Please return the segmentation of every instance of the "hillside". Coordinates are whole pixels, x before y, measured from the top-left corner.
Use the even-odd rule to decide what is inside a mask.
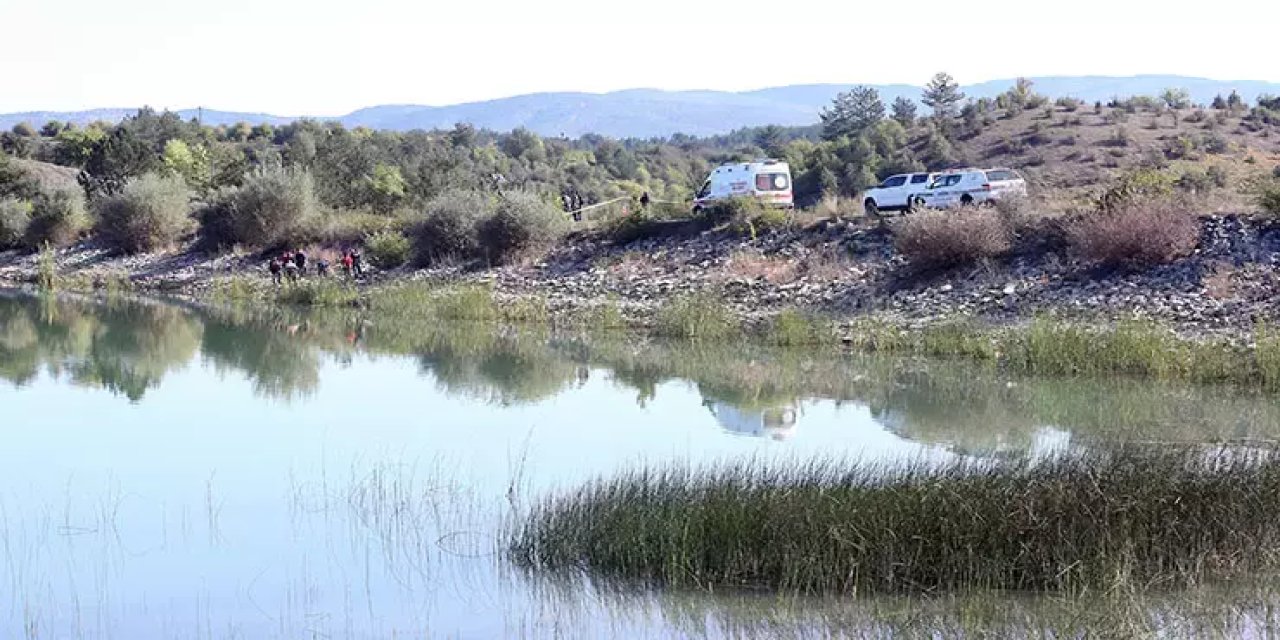
[[[1232,184],[1257,175],[1267,175],[1280,164],[1280,139],[1273,126],[1258,125],[1224,111],[1190,109],[1175,114],[1140,111],[1129,115],[1106,107],[1098,114],[1090,104],[1069,111],[1061,106],[1029,110],[1012,117],[1000,115],[974,135],[963,136],[955,145],[962,164],[1019,168],[1038,188],[1069,191],[1103,184],[1122,171],[1140,165],[1170,165],[1175,173],[1206,172],[1213,166],[1225,172]]]
[[[447,128],[460,121],[482,128],[505,132],[522,126],[542,135],[578,137],[588,132],[618,138],[644,138],[683,133],[693,135],[713,135],[744,127],[774,124],[788,126],[813,124],[835,95],[852,87],[849,83],[787,86],[740,92],[637,89],[600,94],[584,93],[542,93],[448,106],[390,105],[368,107],[337,118],[322,117],[318,120],[340,120],[344,125],[396,130]],[[1280,94],[1280,84],[1255,81],[1226,81],[1167,75],[1150,75],[1130,77],[1033,77],[1037,91],[1049,95],[1074,97],[1091,103],[1121,96],[1157,93],[1167,87],[1187,88],[1193,101],[1205,104],[1215,96],[1236,90],[1250,103],[1260,94]],[[118,121],[134,109],[99,109],[75,112],[31,112],[0,115],[0,128],[6,129],[25,121],[38,126],[50,120],[72,121],[82,125],[95,120]],[[185,120],[201,115],[204,123],[217,126],[239,122],[284,124],[297,118],[256,113],[187,109],[179,112]],[[963,87],[971,98],[993,97],[1014,83],[1013,79],[1002,79]],[[901,84],[875,86],[887,104],[899,96],[919,98],[920,86]]]

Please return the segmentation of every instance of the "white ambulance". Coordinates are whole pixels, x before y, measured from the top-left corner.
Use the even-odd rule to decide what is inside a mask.
[[[763,159],[749,162],[726,164],[717,167],[706,180],[695,197],[693,209],[695,213],[718,200],[739,197],[753,197],[768,205],[783,208],[793,208],[794,203],[791,174],[787,163],[771,159]]]

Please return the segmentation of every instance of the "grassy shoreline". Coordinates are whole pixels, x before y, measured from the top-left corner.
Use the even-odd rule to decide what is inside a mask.
[[[1210,384],[1230,384],[1272,392],[1280,391],[1280,335],[1266,324],[1228,334],[1193,336],[1181,334],[1172,326],[1135,315],[1117,320],[1078,320],[1047,314],[999,324],[978,317],[960,316],[910,324],[898,318],[875,315],[841,317],[795,307],[772,311],[735,308],[710,293],[678,295],[654,305],[640,306],[613,298],[554,301],[541,293],[504,293],[490,285],[432,281],[394,281],[364,285],[338,280],[309,280],[276,288],[258,277],[215,278],[205,290],[179,297],[223,303],[253,303],[318,308],[359,308],[393,317],[398,314],[428,315],[442,320],[561,327],[592,331],[638,330],[663,338],[713,343],[747,339],[778,347],[815,347],[972,360],[1015,373],[1054,376],[1120,376]],[[58,278],[57,289],[102,292],[109,296],[135,290],[127,278]]]

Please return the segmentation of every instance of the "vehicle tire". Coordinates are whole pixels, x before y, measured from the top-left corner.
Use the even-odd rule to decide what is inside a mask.
[[[972,196],[966,194],[961,197],[960,202],[961,207],[970,207],[974,205],[974,200]]]
[[[697,205],[692,208],[692,215],[697,218],[703,214],[704,209],[701,205]]]
[[[880,211],[876,203],[873,199],[867,199],[864,203],[864,210],[867,216],[872,217],[879,217]]]

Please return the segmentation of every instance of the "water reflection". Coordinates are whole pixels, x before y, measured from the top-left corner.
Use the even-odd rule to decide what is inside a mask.
[[[500,328],[478,324],[443,324],[429,318],[373,317],[354,310],[308,314],[284,309],[251,310],[240,307],[187,308],[145,301],[103,303],[79,298],[35,298],[10,292],[0,296],[0,377],[17,386],[27,385],[44,373],[77,385],[101,388],[138,403],[169,375],[202,358],[222,374],[246,377],[260,396],[287,401],[316,395],[325,362],[350,363],[355,357],[409,357],[445,394],[499,406],[534,405],[590,383],[599,375],[631,394],[642,408],[653,401],[666,384],[684,384],[697,391],[707,411],[725,432],[785,441],[802,429],[803,407],[815,401],[864,407],[875,421],[902,438],[976,454],[1027,450],[1043,439],[1046,426],[1064,430],[1079,444],[1093,439],[1236,440],[1280,436],[1280,407],[1267,396],[1250,391],[1125,379],[1052,379],[1010,376],[994,369],[960,363],[844,354],[811,350],[780,350],[751,345],[688,345],[625,337]]]

